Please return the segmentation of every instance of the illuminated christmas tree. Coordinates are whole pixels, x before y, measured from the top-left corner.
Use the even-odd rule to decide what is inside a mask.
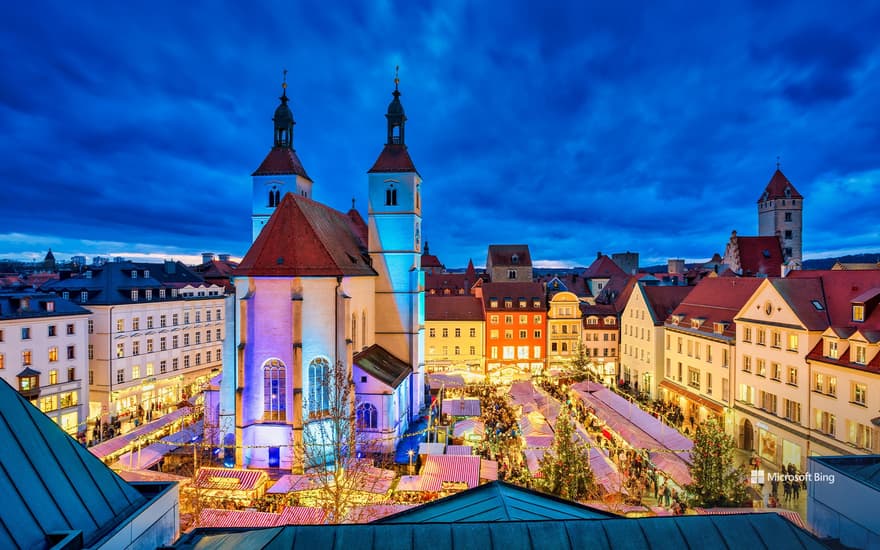
[[[589,446],[575,434],[570,411],[566,405],[559,412],[554,430],[554,438],[553,447],[542,458],[539,471],[540,479],[536,480],[536,487],[544,491],[571,500],[578,500],[598,496],[597,486],[589,462]]]
[[[692,485],[688,486],[688,490],[692,496],[692,504],[703,507],[724,506],[739,506],[748,499],[746,480],[746,472],[743,467],[736,467],[734,460],[735,445],[733,438],[724,433],[722,426],[713,418],[697,427],[693,448],[691,452],[692,464],[689,472],[694,481]]]

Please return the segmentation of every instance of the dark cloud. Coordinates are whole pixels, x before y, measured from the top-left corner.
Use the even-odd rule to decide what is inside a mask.
[[[732,228],[744,234],[756,232],[755,202],[781,154],[785,172],[807,199],[805,251],[878,248],[872,215],[835,198],[851,181],[876,190],[880,82],[874,36],[880,20],[874,4],[804,5],[765,2],[677,9],[652,3],[614,4],[510,2],[493,6],[462,2],[345,4],[332,9],[312,0],[304,2],[133,8],[127,4],[77,12],[62,4],[6,7],[7,32],[0,34],[7,69],[0,73],[0,172],[5,196],[0,203],[0,236],[18,232],[43,247],[49,237],[62,239],[53,249],[104,255],[107,250],[83,248],[82,240],[129,243],[132,250],[221,251],[242,255],[250,242],[250,176],[271,146],[271,119],[280,91],[281,69],[287,68],[297,152],[314,181],[316,199],[346,211],[353,196],[365,214],[366,174],[382,147],[394,66],[400,64],[409,150],[424,179],[424,235],[447,266],[484,263],[487,243],[528,242],[536,259],[587,264],[597,251],[637,250],[648,263],[669,257],[706,258],[722,250]],[[846,209],[850,227],[841,228],[834,209]]]

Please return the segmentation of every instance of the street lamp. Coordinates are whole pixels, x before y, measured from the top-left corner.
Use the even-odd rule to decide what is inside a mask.
[[[409,475],[412,476],[413,474],[413,457],[414,453],[413,449],[409,449],[408,453],[409,459]]]

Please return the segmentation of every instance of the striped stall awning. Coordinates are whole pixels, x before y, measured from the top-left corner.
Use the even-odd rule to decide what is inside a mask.
[[[327,516],[326,511],[319,508],[300,506],[287,506],[281,512],[276,525],[295,525],[308,524],[313,525],[324,524]]]
[[[192,408],[186,407],[169,413],[154,421],[142,425],[123,435],[114,438],[94,446],[88,450],[97,457],[103,459],[126,448],[139,438],[157,431],[174,422],[192,414]]]
[[[449,455],[470,456],[473,454],[473,447],[469,445],[447,445],[446,449],[445,454]]]
[[[212,468],[200,468],[193,487],[201,489],[238,490],[248,491],[258,489],[268,481],[268,477],[265,471],[260,470],[242,469]]]
[[[278,525],[279,514],[245,510],[237,510],[203,509],[199,514],[198,523],[198,527],[203,528],[223,528],[242,527],[249,528],[272,527]]]
[[[444,482],[465,483],[469,489],[479,485],[481,461],[479,456],[439,455],[428,455],[420,473],[422,480],[421,491],[432,492],[439,492]]]

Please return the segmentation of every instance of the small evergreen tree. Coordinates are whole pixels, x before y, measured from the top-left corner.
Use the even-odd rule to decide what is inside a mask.
[[[560,410],[554,429],[554,439],[552,449],[545,453],[540,463],[540,479],[536,479],[536,487],[546,492],[571,500],[578,500],[597,496],[597,488],[592,471],[589,465],[589,447],[575,435],[568,407],[564,405]]]
[[[689,471],[694,482],[688,488],[694,505],[703,507],[724,506],[740,506],[747,498],[746,472],[743,467],[735,467],[734,454],[735,447],[733,438],[724,433],[722,426],[713,418],[697,427],[694,442],[694,447],[691,452],[692,464]]]
[[[575,382],[579,382],[593,378],[593,374],[590,368],[591,360],[586,351],[586,346],[582,343],[578,343],[577,353],[570,361],[564,373],[564,377]]]

